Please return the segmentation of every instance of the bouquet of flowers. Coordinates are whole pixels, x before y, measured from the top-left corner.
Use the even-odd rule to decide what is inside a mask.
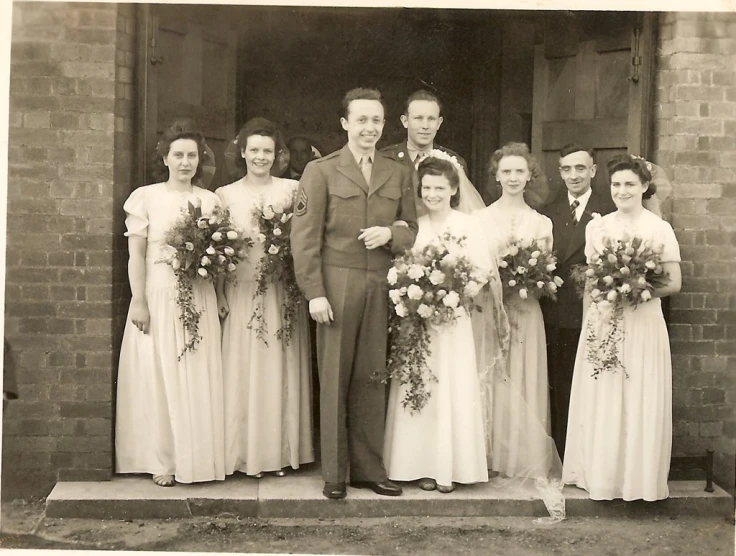
[[[384,382],[391,378],[410,386],[401,405],[413,411],[421,411],[431,394],[427,389],[427,383],[436,379],[427,365],[426,358],[430,353],[428,326],[441,326],[453,324],[463,310],[469,312],[474,308],[473,299],[490,280],[489,273],[473,265],[463,252],[465,237],[456,237],[447,232],[421,249],[413,249],[396,259],[387,276],[390,287],[389,295],[394,307],[390,314],[390,339],[388,363]]]
[[[557,290],[564,283],[561,278],[552,274],[556,270],[557,260],[554,254],[535,240],[524,239],[520,240],[510,239],[499,263],[499,271],[505,299],[526,299],[530,297],[538,298],[545,296],[555,299]]]
[[[594,319],[589,319],[586,329],[587,359],[594,367],[593,377],[597,377],[601,372],[622,370],[628,376],[619,356],[620,346],[623,341],[621,323],[624,307],[634,307],[651,299],[654,289],[666,284],[667,278],[663,272],[661,257],[663,246],[655,247],[638,237],[625,236],[621,239],[603,238],[603,250],[595,255],[589,265],[580,265],[573,269],[573,278],[590,297],[595,310],[606,307],[611,308],[610,328],[605,335],[596,330]]]
[[[254,297],[261,297],[247,327],[252,328],[254,321],[257,327],[257,337],[267,345],[267,325],[264,314],[264,297],[270,283],[281,283],[284,289],[284,302],[282,308],[282,324],[276,333],[277,339],[288,345],[291,339],[294,324],[299,308],[305,301],[296,281],[290,238],[291,222],[293,211],[294,196],[290,194],[277,202],[263,202],[254,209],[254,216],[257,223],[256,234],[257,241],[263,245],[264,253],[256,268],[257,287]]]
[[[211,215],[202,215],[201,200],[195,197],[186,207],[171,229],[166,234],[164,240],[166,244],[163,257],[159,262],[168,263],[172,268],[176,277],[177,289],[176,303],[180,309],[180,318],[188,335],[188,339],[179,357],[179,361],[189,351],[193,351],[201,339],[198,326],[202,312],[195,307],[193,292],[194,280],[212,280],[221,275],[232,276],[238,263],[247,256],[247,249],[252,245],[252,241],[244,237],[241,231],[235,230],[231,223],[229,212],[216,206]]]

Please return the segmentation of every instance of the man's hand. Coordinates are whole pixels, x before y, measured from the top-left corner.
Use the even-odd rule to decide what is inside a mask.
[[[366,248],[370,250],[380,247],[388,243],[392,238],[392,232],[389,227],[374,226],[366,229],[362,229],[358,239],[364,241]]]
[[[309,301],[309,311],[311,316],[317,323],[324,324],[328,324],[335,319],[330,304],[326,297],[318,297]]]

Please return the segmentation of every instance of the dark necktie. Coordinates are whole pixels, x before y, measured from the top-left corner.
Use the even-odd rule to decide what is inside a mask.
[[[579,206],[580,204],[578,200],[576,199],[570,204],[571,218],[574,226],[578,224],[578,220],[576,216],[576,210]]]

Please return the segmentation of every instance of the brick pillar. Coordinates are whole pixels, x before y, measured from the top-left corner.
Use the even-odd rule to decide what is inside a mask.
[[[733,485],[736,448],[736,299],[733,277],[736,271],[736,13],[669,13],[662,16],[656,111],[656,162],[665,168],[673,184],[673,206],[672,223],[681,246],[683,279],[682,292],[672,298],[671,327],[673,357],[674,455],[689,456],[702,455],[706,448],[716,449],[716,473],[722,485]]]
[[[5,333],[18,362],[20,400],[11,403],[5,417],[3,451],[3,497],[47,491],[58,479],[110,479],[113,469],[113,384],[122,292],[120,257],[116,237],[122,230],[121,200],[130,192],[132,119],[132,80],[134,29],[134,6],[108,4],[14,3],[11,56],[7,252]]]

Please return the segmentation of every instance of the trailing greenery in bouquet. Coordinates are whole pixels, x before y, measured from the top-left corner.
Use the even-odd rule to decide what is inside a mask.
[[[166,234],[164,240],[167,246],[160,262],[170,264],[176,277],[177,291],[176,301],[180,311],[179,318],[183,324],[188,338],[179,358],[180,359],[189,351],[194,351],[201,338],[199,331],[199,322],[202,313],[195,305],[193,291],[194,280],[212,280],[222,275],[232,278],[237,265],[247,256],[247,250],[253,242],[232,226],[229,212],[218,207],[209,215],[203,215],[200,200],[196,197],[193,202],[188,202],[187,206],[170,230]]]
[[[499,262],[499,271],[505,300],[549,297],[555,300],[557,290],[564,283],[560,277],[553,274],[557,267],[557,259],[553,252],[541,245],[535,240],[517,240],[513,238],[508,241],[507,247]]]
[[[621,239],[603,238],[603,250],[595,255],[589,264],[575,267],[572,274],[573,278],[579,285],[581,290],[589,294],[592,304],[591,308],[599,314],[601,308],[610,308],[610,328],[602,331],[600,325],[601,319],[588,319],[586,329],[587,359],[594,367],[593,378],[605,371],[614,372],[621,370],[628,377],[619,353],[623,339],[622,322],[624,307],[635,307],[652,299],[655,288],[665,285],[668,279],[663,271],[661,259],[662,245],[656,247],[638,237],[625,236]]]
[[[390,315],[388,362],[384,382],[391,379],[410,385],[401,404],[418,413],[425,406],[431,394],[427,384],[437,380],[427,365],[427,357],[431,355],[428,326],[445,326],[453,324],[463,311],[471,312],[475,305],[473,300],[490,280],[490,273],[476,266],[462,253],[466,237],[457,237],[447,233],[421,249],[414,249],[395,259],[387,277],[390,287],[389,295],[393,305]]]
[[[264,297],[271,283],[278,283],[283,286],[284,300],[282,307],[282,323],[276,334],[277,339],[288,345],[291,339],[299,308],[306,302],[296,282],[290,236],[294,198],[293,193],[276,202],[262,203],[254,209],[254,216],[258,227],[254,230],[258,242],[263,245],[264,253],[256,268],[257,287],[254,296],[260,298],[248,325],[251,330],[255,323],[257,336],[267,345],[267,324],[264,313]]]

